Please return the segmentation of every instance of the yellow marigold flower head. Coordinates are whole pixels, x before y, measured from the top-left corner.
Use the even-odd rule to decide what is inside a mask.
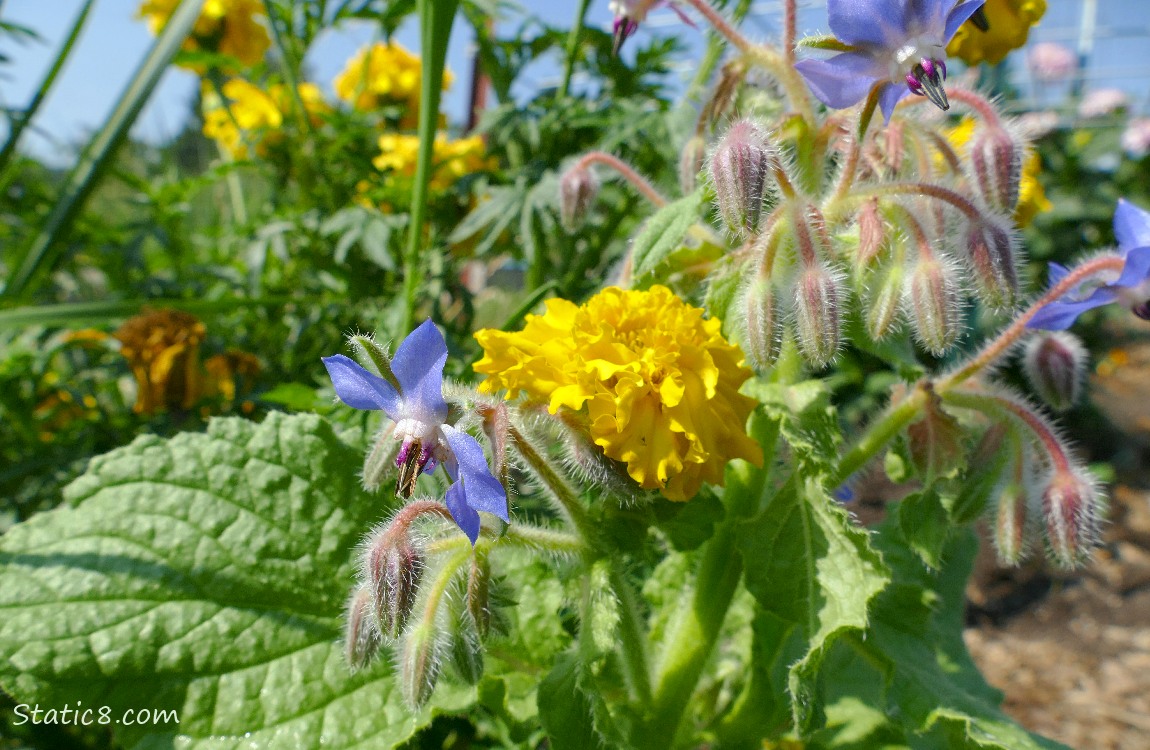
[[[1050,209],[1052,205],[1046,196],[1038,176],[1041,171],[1041,162],[1036,152],[1031,151],[1024,157],[1019,190],[1019,198],[1014,210],[1013,219],[1018,226],[1023,227],[1029,225],[1036,215]],[[944,131],[944,135],[952,147],[960,154],[965,152],[976,128],[977,122],[973,117],[964,117],[957,125]]]
[[[191,33],[181,49],[188,52],[216,52],[234,57],[247,66],[261,62],[271,44],[267,29],[255,19],[264,13],[261,0],[206,0]],[[158,34],[179,4],[179,0],[144,0],[138,11],[138,17],[146,20],[152,33]],[[200,66],[189,66],[198,70]]]
[[[287,88],[279,84],[273,85],[266,91],[242,79],[231,79],[223,85],[222,92],[227,101],[227,106],[209,86],[204,86],[204,135],[215,140],[234,158],[248,158],[251,154],[248,146],[255,143],[257,152],[264,153],[264,137],[281,128],[293,105]],[[298,86],[301,101],[314,122],[318,122],[318,116],[329,109],[318,87],[310,83],[303,83]]]
[[[655,286],[642,292],[607,288],[580,306],[561,299],[548,300],[544,315],[528,315],[523,331],[514,334],[486,328],[474,334],[485,352],[474,370],[488,377],[478,387],[487,394],[505,388],[509,399],[524,393],[528,399],[546,402],[552,414],[562,408],[585,413],[591,438],[609,457],[626,464],[629,475],[644,489],[658,489],[670,500],[683,501],[695,496],[703,482],[722,484],[726,463],[736,457],[761,463],[761,447],[745,433],[745,423],[756,402],[737,391],[750,375],[739,348],[722,337],[720,320],[703,318],[704,310],[686,304],[665,287]]]
[[[202,375],[200,371],[199,348],[206,334],[204,324],[191,314],[173,310],[156,310],[142,313],[126,321],[115,334],[121,345],[121,353],[127,360],[137,384],[137,399],[134,409],[137,413],[150,414],[164,408],[187,409],[196,403],[203,391]]]
[[[443,190],[448,188],[463,176],[492,168],[491,160],[485,156],[485,144],[479,135],[456,140],[448,140],[445,134],[441,133],[436,136],[433,148],[434,168],[430,182],[431,189]],[[382,172],[410,179],[415,175],[418,154],[419,140],[418,136],[390,133],[386,133],[379,138],[380,154],[373,159],[373,165]]]
[[[385,105],[406,104],[412,113],[418,110],[422,67],[421,59],[396,42],[392,41],[386,43],[378,42],[357,52],[332,82],[339,98],[352,104],[354,108],[366,111],[377,109]],[[446,90],[453,80],[450,71],[445,70],[443,86]]]
[[[947,47],[947,55],[957,57],[972,66],[985,61],[991,64],[1000,63],[1009,52],[1026,44],[1030,28],[1039,22],[1046,11],[1046,0],[987,0],[982,8],[989,25],[988,31],[982,31],[969,21],[961,26]]]

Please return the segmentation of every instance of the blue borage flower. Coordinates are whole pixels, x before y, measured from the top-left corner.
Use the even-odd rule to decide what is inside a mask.
[[[419,474],[432,471],[442,463],[452,483],[446,494],[446,504],[455,522],[474,544],[480,529],[479,510],[509,521],[506,490],[491,473],[482,449],[473,436],[446,423],[449,408],[442,394],[443,370],[448,354],[443,336],[429,318],[402,341],[391,361],[391,380],[374,375],[344,355],[322,358],[338,396],[347,405],[357,409],[384,411],[395,423],[394,436],[403,443],[395,462],[400,469],[397,493],[409,497]]]
[[[897,102],[910,92],[925,96],[942,109],[949,109],[949,104],[941,82],[946,78],[946,45],[962,24],[983,5],[984,0],[848,0],[828,0],[829,25],[835,37],[849,49],[827,60],[809,59],[798,62],[795,67],[806,80],[814,95],[829,107],[842,109],[862,101],[875,86],[880,86],[879,105],[888,122]]]
[[[1068,292],[1057,300],[1042,307],[1027,324],[1028,328],[1046,330],[1063,330],[1069,328],[1082,312],[1115,302],[1124,302],[1130,305],[1134,313],[1144,319],[1150,320],[1150,245],[1150,213],[1120,198],[1114,217],[1114,229],[1119,246],[1117,254],[1125,260],[1122,271],[1113,281],[1088,288],[1084,288],[1089,281]],[[1049,264],[1049,279],[1051,286],[1058,284],[1071,271],[1059,264]]]

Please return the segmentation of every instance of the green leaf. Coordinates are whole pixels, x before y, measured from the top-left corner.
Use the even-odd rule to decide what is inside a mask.
[[[434,708],[460,710],[471,704],[475,691],[441,682],[429,707],[412,716],[399,699],[389,654],[353,675],[342,658],[342,609],[354,575],[353,559],[358,539],[387,511],[359,488],[360,447],[344,443],[318,416],[271,414],[261,425],[238,419],[214,419],[206,434],[183,433],[167,441],[149,435],[92,462],[88,472],[66,489],[67,506],[34,517],[0,537],[0,685],[18,701],[63,707],[66,702],[110,706],[116,714],[126,709],[159,708],[177,710],[179,725],[114,728],[121,743],[188,747],[391,747],[406,740],[430,721]]]
[[[637,280],[651,274],[668,260],[670,256],[683,247],[685,236],[690,228],[700,220],[700,214],[705,194],[702,188],[689,195],[667,204],[650,217],[634,240],[632,246],[633,273]]]
[[[595,727],[591,698],[582,686],[581,663],[576,653],[567,651],[559,657],[554,666],[538,686],[538,701],[540,718],[550,738],[550,747],[556,750],[594,750],[601,746]]]
[[[875,539],[896,575],[893,583],[875,603],[871,627],[865,639],[851,638],[851,645],[872,664],[883,665],[887,695],[887,715],[896,718],[912,736],[941,731],[959,734],[966,746],[1004,750],[1030,750],[1064,748],[1059,744],[1029,733],[1006,717],[999,708],[1002,694],[985,683],[965,647],[962,637],[964,606],[963,592],[978,546],[977,538],[969,529],[955,535],[942,554],[942,568],[931,572],[901,542],[890,522]]]
[[[936,489],[932,487],[906,497],[898,506],[897,515],[900,530],[909,545],[930,568],[937,568],[940,564],[942,552],[951,528],[948,514]]]
[[[890,575],[877,552],[871,548],[866,531],[853,525],[845,511],[822,488],[817,478],[795,473],[770,503],[765,512],[740,528],[739,548],[745,560],[756,561],[746,567],[746,585],[763,610],[800,627],[807,645],[803,659],[791,666],[789,682],[796,725],[805,731],[818,721],[819,707],[813,694],[814,678],[826,648],[842,633],[866,628],[868,603],[887,585]]]

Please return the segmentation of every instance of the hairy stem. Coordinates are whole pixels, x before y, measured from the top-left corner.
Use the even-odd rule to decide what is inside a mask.
[[[943,400],[961,408],[971,409],[995,416],[1007,414],[1023,424],[1048,455],[1056,471],[1065,474],[1073,473],[1070,460],[1063,445],[1051,427],[1037,414],[1023,405],[1001,396],[975,391],[956,391],[945,395]]]
[[[576,164],[576,168],[585,168],[594,163],[602,164],[613,169],[634,186],[650,203],[661,208],[669,202],[651,183],[628,164],[614,155],[601,151],[593,151],[585,154]]]
[[[694,7],[713,27],[719,33],[726,38],[741,52],[747,53],[753,45],[736,29],[713,7],[705,0],[683,0]]]

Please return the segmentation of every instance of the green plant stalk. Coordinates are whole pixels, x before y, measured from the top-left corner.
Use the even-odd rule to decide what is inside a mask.
[[[410,209],[410,227],[407,247],[404,255],[403,312],[401,331],[409,331],[415,318],[416,297],[421,283],[420,253],[423,237],[423,226],[427,211],[430,179],[433,167],[433,147],[436,133],[444,67],[451,30],[458,5],[458,0],[418,0],[422,46],[423,63],[418,131],[420,141]]]
[[[43,227],[32,240],[13,276],[2,292],[2,296],[10,299],[24,296],[32,282],[54,267],[62,252],[61,242],[88,198],[106,171],[116,151],[126,138],[131,127],[198,18],[203,0],[183,0],[172,15],[105,123],[89,143],[66,179],[60,196]]]
[[[585,508],[569,485],[536,450],[517,427],[510,427],[509,433],[517,450],[538,478],[546,487],[559,504],[576,533],[587,544],[588,554],[584,556],[588,559],[593,559],[592,549],[598,535]]]
[[[85,24],[94,0],[85,0],[67,36],[47,73],[27,106],[21,114],[12,118],[10,125],[10,133],[0,152],[0,175],[5,171],[14,153],[23,131],[33,118],[52,87],[60,71],[69,57],[73,47]]]
[[[0,311],[0,330],[24,328],[31,326],[67,326],[100,325],[134,316],[146,307],[175,309],[197,314],[208,314],[242,308],[283,305],[292,301],[291,297],[266,297],[262,298],[233,298],[214,300],[171,298],[165,298],[54,304],[18,307]]]
[[[736,592],[743,570],[743,561],[736,548],[736,518],[730,515],[704,547],[689,607],[676,622],[664,648],[665,660],[660,666],[650,706],[650,720],[638,730],[633,740],[639,749],[662,750],[672,746],[684,713],[712,651],[724,619]]]
[[[289,56],[272,0],[264,0],[264,7],[272,33],[272,40],[283,62],[283,74],[289,89],[294,114],[309,134],[314,135],[314,128],[313,124],[298,90],[298,78],[296,74],[297,61],[294,56]]]
[[[557,98],[562,99],[567,97],[579,50],[579,43],[584,27],[586,14],[591,0],[580,0],[575,17],[575,22],[568,35],[565,48],[565,61],[563,77],[557,93]]]
[[[828,483],[833,487],[837,487],[847,480],[873,458],[891,440],[905,427],[917,417],[927,402],[927,392],[921,388],[916,388],[912,394],[889,410],[869,427],[860,440],[839,460],[838,470]]]
[[[635,698],[640,705],[648,705],[652,698],[650,671],[646,646],[646,630],[636,593],[621,571],[617,560],[610,560],[609,575],[610,584],[619,603],[620,621],[617,633],[620,643],[624,673],[628,679],[635,694]]]

